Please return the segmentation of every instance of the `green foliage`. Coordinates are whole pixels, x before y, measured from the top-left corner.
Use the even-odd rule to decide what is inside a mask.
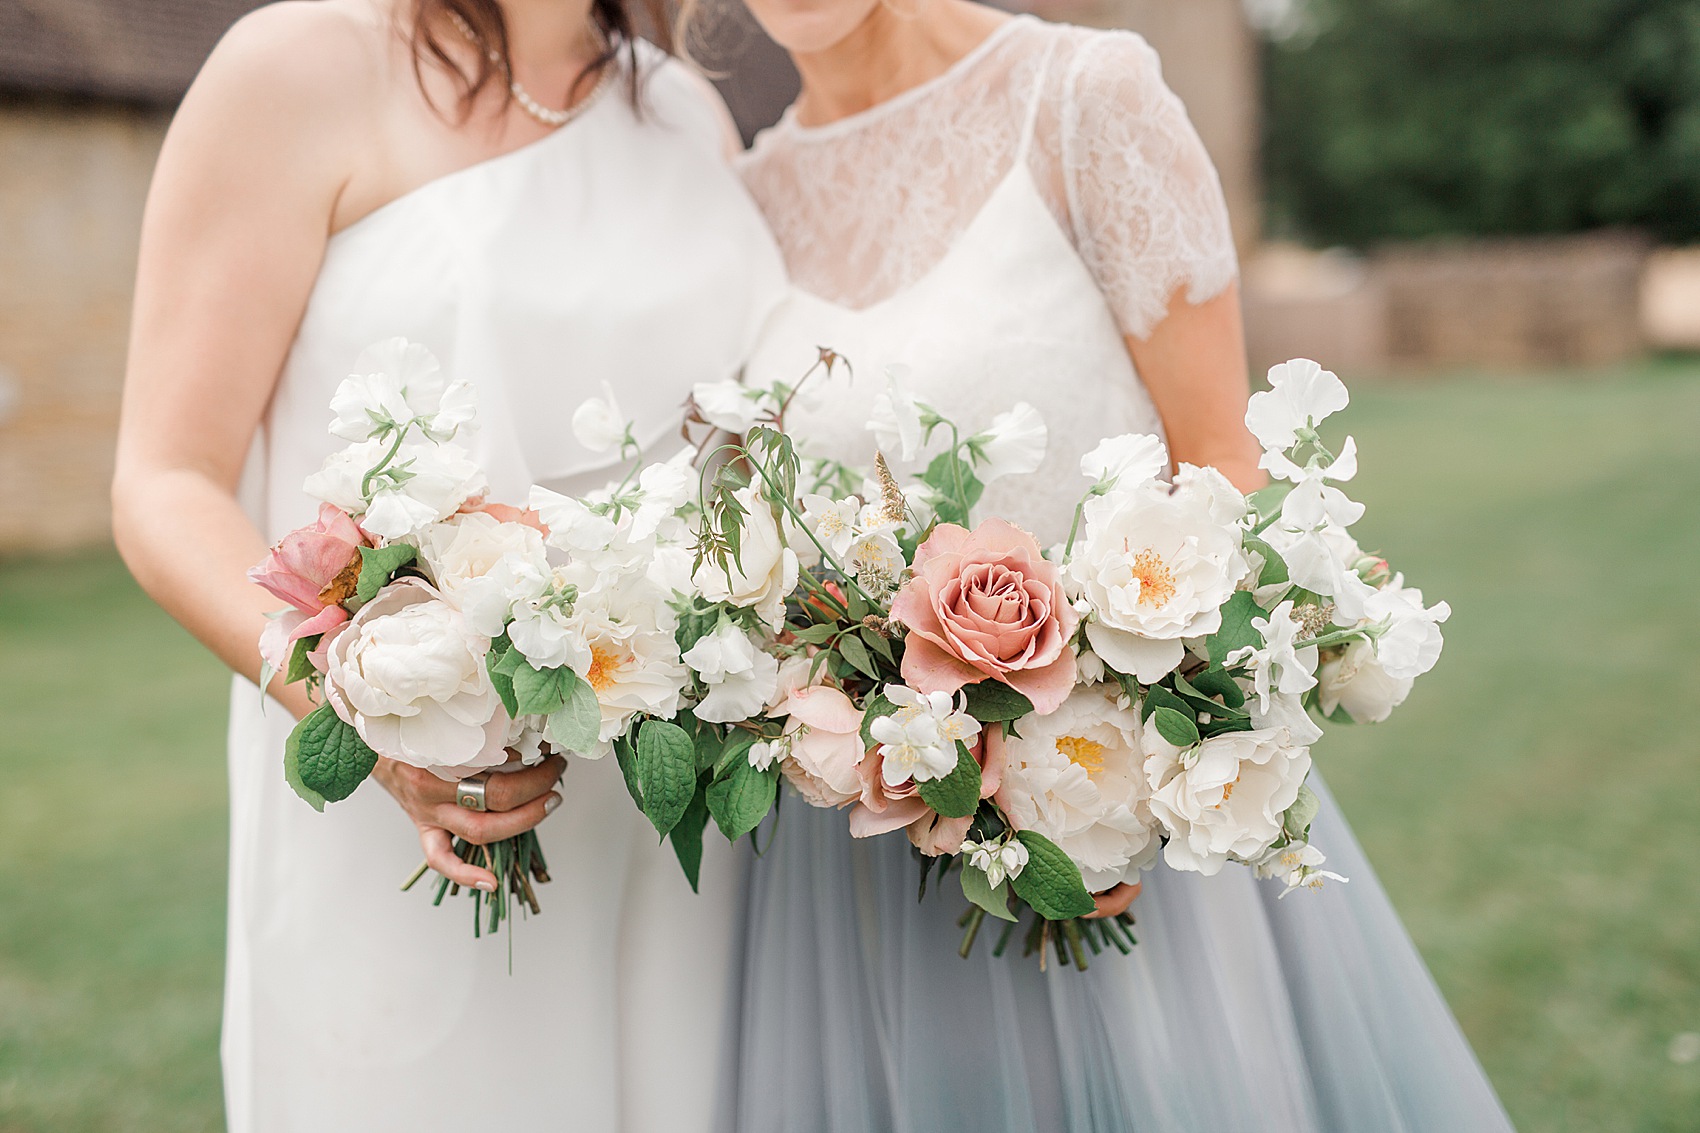
[[[1200,736],[1197,724],[1193,718],[1170,707],[1158,707],[1153,712],[1152,721],[1158,732],[1165,740],[1177,747],[1184,748],[1191,747],[1199,742]]]
[[[642,809],[660,834],[666,835],[680,822],[696,791],[696,751],[691,736],[678,725],[658,719],[648,719],[639,727],[636,748],[636,770],[643,798]]]
[[[378,757],[352,726],[343,721],[329,705],[321,705],[301,720],[291,733],[286,744],[285,773],[292,787],[298,784],[312,794],[298,792],[319,810],[323,802],[336,802],[347,798],[370,775]],[[321,801],[315,804],[314,795]]]
[[[505,633],[492,641],[490,649],[486,656],[486,667],[493,685],[509,716],[520,715],[513,674],[527,662]]]
[[[684,813],[668,835],[678,860],[694,892],[698,891],[703,844],[703,834],[709,817],[709,813],[704,792],[699,788]]]
[[[294,683],[308,678],[316,671],[308,657],[321,640],[322,635],[313,635],[294,642],[288,659],[285,683]]]
[[[1274,228],[1322,242],[1362,245],[1382,240],[1441,236],[1559,233],[1609,226],[1641,227],[1670,242],[1700,239],[1700,7],[1686,0],[1307,0],[1300,33],[1271,44],[1266,51],[1267,122],[1265,168]]]
[[[360,547],[362,566],[357,582],[355,598],[361,603],[369,602],[392,578],[396,571],[414,560],[417,552],[413,546],[402,542],[379,548]]]
[[[978,807],[981,796],[982,778],[980,767],[965,744],[958,740],[958,761],[956,767],[943,778],[917,783],[918,794],[925,803],[945,818],[963,818],[972,815]]]
[[[855,635],[847,634],[839,639],[837,648],[839,653],[852,668],[873,680],[880,680],[880,675],[863,641]]]
[[[984,724],[1010,722],[1023,718],[1035,710],[1029,698],[1019,691],[1001,681],[986,679],[965,687],[966,709],[969,715]]]
[[[995,887],[991,886],[985,873],[965,860],[961,863],[960,876],[963,895],[974,905],[985,910],[993,916],[1013,923],[1019,919],[1009,908],[1008,896],[1009,884],[1006,880]]]
[[[593,689],[575,674],[570,684],[565,701],[549,718],[549,731],[555,743],[569,752],[583,753],[591,750],[600,742],[601,710]]]
[[[571,669],[563,666],[546,670],[538,670],[522,660],[511,672],[517,715],[540,715],[551,716],[566,707],[575,688],[585,684]],[[513,655],[519,656],[517,648]]]
[[[727,762],[708,789],[706,799],[708,810],[726,838],[734,840],[754,830],[772,808],[777,792],[778,766],[774,765],[766,771],[757,770],[746,758],[735,758]]]
[[[1299,839],[1305,837],[1320,805],[1318,798],[1308,785],[1301,784],[1298,795],[1294,803],[1285,813],[1283,823],[1284,829],[1292,838]]]
[[[1224,665],[1227,656],[1242,648],[1263,646],[1263,636],[1250,624],[1253,618],[1267,618],[1267,612],[1258,606],[1252,595],[1246,591],[1236,591],[1222,608],[1221,625],[1217,632],[1208,636],[1207,641],[1210,662],[1214,666]]]
[[[1086,889],[1079,870],[1065,852],[1048,838],[1034,831],[1017,831],[1016,836],[1028,850],[1029,862],[1011,884],[1016,894],[1044,918],[1051,920],[1066,920],[1095,911],[1096,903]]]
[[[935,511],[939,522],[969,526],[972,509],[978,502],[983,492],[983,486],[973,472],[971,465],[960,456],[960,449],[950,449],[936,456],[919,478],[938,493]]]

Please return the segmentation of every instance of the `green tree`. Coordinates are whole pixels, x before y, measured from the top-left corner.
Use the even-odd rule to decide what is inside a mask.
[[[1560,233],[1606,226],[1636,226],[1669,241],[1700,240],[1700,0],[1302,0],[1297,32],[1272,39],[1267,48],[1265,165],[1273,231],[1331,243],[1357,244],[1434,236]]]

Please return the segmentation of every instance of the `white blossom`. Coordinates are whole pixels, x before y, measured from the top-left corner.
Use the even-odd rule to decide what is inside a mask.
[[[869,409],[868,428],[875,433],[876,440],[882,450],[894,453],[904,462],[913,461],[920,452],[923,440],[922,414],[924,407],[913,397],[908,366],[894,363],[886,368],[887,389],[875,397]]]
[[[746,433],[759,421],[772,419],[780,406],[770,391],[750,387],[732,378],[721,381],[698,383],[692,388],[692,399],[701,417],[714,427],[739,435]]]
[[[996,416],[986,430],[970,439],[977,447],[982,459],[976,463],[975,472],[982,483],[989,484],[1004,477],[1029,474],[1037,470],[1043,462],[1048,442],[1047,428],[1041,414],[1027,402],[1018,402],[1009,410]]]
[[[1272,848],[1251,864],[1255,875],[1259,879],[1281,879],[1286,886],[1278,897],[1283,898],[1301,887],[1320,890],[1327,879],[1343,883],[1348,880],[1341,875],[1318,868],[1325,862],[1325,855],[1307,843],[1290,843],[1286,845]]]
[[[759,715],[777,691],[779,666],[776,658],[759,648],[746,632],[728,620],[723,620],[714,630],[697,641],[681,658],[702,679],[708,690],[694,711],[699,720],[721,723],[744,720]]]
[[[330,401],[335,418],[330,430],[332,434],[357,443],[372,438],[387,438],[397,429],[415,426],[430,440],[447,441],[472,422],[475,412],[475,392],[465,380],[446,384],[437,359],[426,347],[399,337],[382,341],[366,349],[356,361],[354,371],[341,383]]]
[[[603,396],[599,398],[588,398],[579,405],[571,419],[571,428],[574,436],[583,447],[593,453],[607,452],[622,444],[628,434],[627,422],[620,409],[609,382],[602,381]]]
[[[1245,418],[1247,426],[1266,452],[1282,453],[1298,444],[1300,430],[1313,428],[1333,413],[1345,408],[1350,400],[1347,389],[1336,375],[1309,359],[1295,359],[1271,368],[1268,372],[1270,390],[1251,395]]]
[[[1293,602],[1289,599],[1276,607],[1267,618],[1252,618],[1250,624],[1265,640],[1262,647],[1246,646],[1228,655],[1226,661],[1229,665],[1248,664],[1251,670],[1259,711],[1268,712],[1272,690],[1287,694],[1301,694],[1316,685],[1317,647],[1299,644],[1298,637],[1303,627],[1292,616]]]
[[[1169,836],[1163,856],[1171,868],[1214,875],[1230,860],[1252,861],[1261,856],[1280,835],[1286,811],[1292,806],[1312,764],[1308,750],[1294,745],[1283,730],[1259,730],[1221,733],[1184,750],[1169,743],[1154,727],[1142,733],[1147,755],[1144,768],[1152,788],[1151,811]]]
[[[1169,455],[1161,440],[1152,434],[1124,434],[1105,439],[1082,458],[1080,468],[1085,476],[1102,485],[1133,489],[1158,477],[1169,468]]]
[[[759,486],[753,484],[731,493],[747,511],[742,520],[740,554],[722,564],[709,558],[696,569],[692,582],[709,602],[727,602],[735,606],[754,610],[768,627],[777,631],[784,618],[784,602],[797,584],[800,565],[772,505],[762,496]]]

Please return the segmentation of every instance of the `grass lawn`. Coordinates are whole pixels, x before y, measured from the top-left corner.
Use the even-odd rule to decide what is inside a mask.
[[[1700,362],[1666,361],[1619,372],[1533,379],[1453,377],[1360,387],[1346,421],[1366,453],[1354,494],[1372,505],[1358,532],[1454,609],[1446,657],[1389,726],[1335,732],[1318,757],[1521,1130],[1691,1133],[1700,1128],[1700,1061],[1673,1061],[1673,1037],[1700,1031],[1700,747],[1679,720],[1700,681],[1700,604],[1683,584],[1700,559]],[[142,598],[110,555],[0,565],[0,818],[8,859],[0,874],[0,1133],[219,1129],[217,1050],[224,870],[223,679],[216,664]]]

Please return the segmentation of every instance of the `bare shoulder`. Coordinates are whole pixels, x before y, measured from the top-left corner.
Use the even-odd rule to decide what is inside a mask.
[[[190,91],[188,100],[231,100],[264,113],[268,117],[289,111],[311,116],[338,115],[370,107],[386,65],[391,29],[374,7],[354,0],[287,0],[260,8],[236,22],[215,48]]]

